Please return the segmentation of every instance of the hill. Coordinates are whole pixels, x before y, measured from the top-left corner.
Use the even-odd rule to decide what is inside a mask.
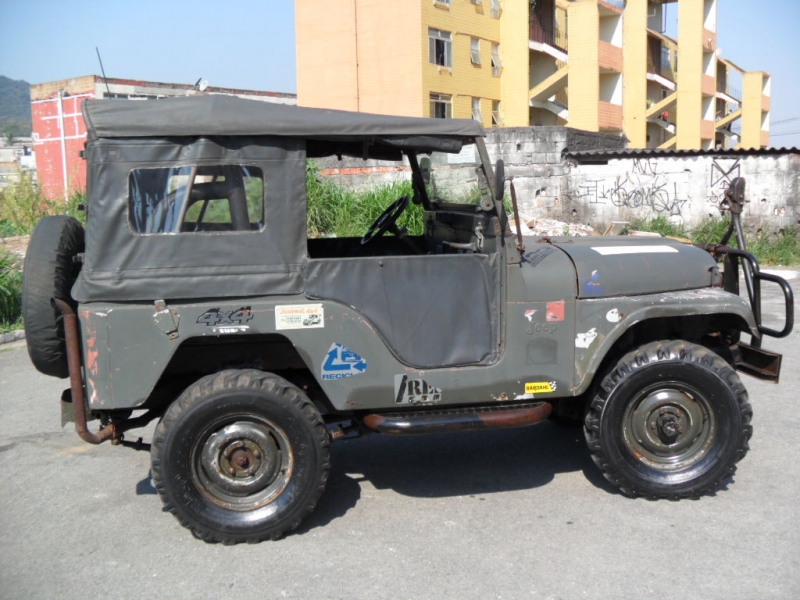
[[[30,136],[32,129],[29,83],[21,80],[12,80],[0,74],[0,136]]]

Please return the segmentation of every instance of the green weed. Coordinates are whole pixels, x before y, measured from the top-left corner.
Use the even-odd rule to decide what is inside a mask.
[[[340,187],[335,182],[320,175],[318,168],[312,163],[308,163],[306,175],[307,191],[307,216],[308,236],[312,238],[329,236],[344,237],[361,237],[386,208],[393,202],[403,195],[413,196],[413,190],[410,182],[396,182],[357,192]],[[398,222],[398,226],[407,226],[410,235],[420,235],[423,231],[423,212],[421,207],[411,203]]]
[[[14,256],[6,252],[0,252],[0,330],[6,331],[16,327],[20,322],[21,308],[22,274],[20,268],[19,260]]]
[[[692,229],[691,234],[692,241],[695,243],[716,244],[721,241],[730,224],[730,217],[706,217]],[[736,246],[735,237],[732,237],[729,245]]]
[[[800,231],[797,227],[790,227],[785,229],[765,231],[758,229],[754,232],[745,227],[745,241],[748,249],[759,261],[763,265],[800,265],[800,242],[798,238]],[[690,231],[672,224],[663,215],[652,219],[637,219],[632,221],[629,230],[654,231],[666,236],[683,237],[690,238],[693,243],[712,244],[720,242],[730,223],[730,217],[709,217],[700,222]],[[736,239],[733,235],[729,241],[730,246],[737,247]]]
[[[627,230],[654,232],[667,237],[679,237],[684,238],[689,235],[684,225],[680,223],[672,223],[666,216],[660,215],[654,218],[636,218],[631,220]]]

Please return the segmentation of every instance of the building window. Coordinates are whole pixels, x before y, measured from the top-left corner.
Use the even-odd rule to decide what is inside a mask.
[[[661,70],[671,70],[670,59],[670,52],[668,47],[662,46],[661,53],[662,53],[661,58]]]
[[[496,77],[500,76],[502,68],[502,62],[500,57],[500,53],[499,44],[493,43],[492,46],[492,75]]]
[[[437,5],[445,5],[449,7],[451,4],[451,0],[434,0],[434,4]]]
[[[481,63],[480,44],[480,40],[477,38],[471,38],[471,62],[476,65],[480,65]]]
[[[452,118],[452,97],[449,95],[437,93],[430,93],[430,116],[433,118]]]
[[[428,28],[429,44],[429,63],[446,67],[452,67],[452,46],[451,33],[432,28]]]
[[[480,98],[472,98],[472,118],[482,124],[483,120],[481,109],[481,102]]]
[[[502,126],[502,117],[500,107],[500,101],[492,101],[492,125],[496,127]]]
[[[502,4],[501,0],[491,0],[491,14],[492,18],[499,19],[502,11]]]

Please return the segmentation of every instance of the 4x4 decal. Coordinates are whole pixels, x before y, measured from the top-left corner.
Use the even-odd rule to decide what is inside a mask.
[[[227,311],[216,308],[211,309],[202,314],[197,318],[196,323],[205,325],[214,328],[214,333],[233,333],[250,329],[245,324],[254,318],[250,306],[244,306],[231,311]]]

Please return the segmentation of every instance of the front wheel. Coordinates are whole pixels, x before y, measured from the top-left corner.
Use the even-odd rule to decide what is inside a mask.
[[[647,344],[623,357],[604,379],[585,419],[584,431],[592,457],[607,479],[627,495],[669,499],[692,498],[715,491],[736,469],[736,464],[747,452],[752,430],[750,423],[752,412],[745,389],[732,367],[716,354],[701,346],[681,341],[661,341]]]
[[[297,527],[303,518],[312,511],[325,486],[329,468],[329,443],[324,424],[316,408],[300,390],[282,378],[255,370],[229,371],[205,377],[191,386],[168,409],[156,429],[151,450],[153,479],[167,509],[199,538],[223,543],[252,542],[273,539]]]

